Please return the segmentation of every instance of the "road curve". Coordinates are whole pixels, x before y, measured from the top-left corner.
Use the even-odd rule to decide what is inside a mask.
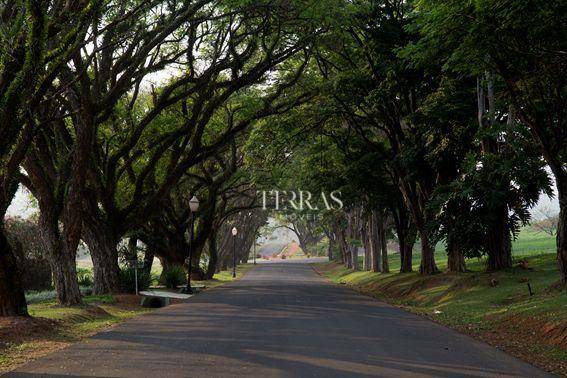
[[[229,285],[202,293],[188,302],[174,305],[140,317],[26,365],[8,375],[14,377],[102,376],[107,377],[226,377],[243,376],[266,377],[321,377],[356,376],[409,377],[545,377],[546,373],[498,350],[425,319],[358,294],[346,288],[329,283],[319,276],[305,263],[284,262],[259,265],[240,280]]]

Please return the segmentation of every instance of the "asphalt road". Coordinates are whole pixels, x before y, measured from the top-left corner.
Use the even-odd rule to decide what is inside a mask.
[[[543,372],[498,350],[422,318],[355,293],[349,289],[328,283],[304,263],[285,262],[260,265],[235,283],[197,295],[188,302],[174,305],[130,321],[92,338],[28,364],[10,375],[15,377],[28,376],[185,377],[220,377],[249,376],[262,377],[313,376],[324,377],[347,376],[419,377],[462,377],[515,376],[532,377],[547,376]]]

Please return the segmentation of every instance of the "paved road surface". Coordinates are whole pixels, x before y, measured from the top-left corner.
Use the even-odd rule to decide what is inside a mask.
[[[10,376],[56,376],[166,377],[303,376],[331,377],[338,376],[429,377],[449,376],[454,377],[518,376],[531,377],[546,376],[543,372],[504,353],[424,319],[355,293],[348,289],[328,283],[304,263],[285,262],[281,263],[262,264],[235,283],[200,294],[187,303],[177,304],[138,318],[27,365]]]

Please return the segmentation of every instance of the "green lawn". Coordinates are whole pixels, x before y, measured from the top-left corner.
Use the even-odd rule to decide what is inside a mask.
[[[523,227],[517,238],[512,244],[512,253],[514,262],[527,256],[532,256],[540,254],[550,254],[555,253],[556,249],[555,238],[543,233],[534,232],[530,227]],[[444,244],[441,242],[436,245],[435,251],[435,255],[438,266],[442,270],[446,268],[447,260]],[[388,254],[389,258],[390,270],[394,272],[400,270],[400,258],[398,253],[390,249]],[[412,264],[414,269],[418,269],[420,262],[420,244],[418,240],[414,247],[412,259]],[[485,259],[469,259],[467,262],[467,268],[475,270],[481,269]],[[364,258],[360,257],[359,260],[361,267]]]
[[[528,227],[524,227],[521,231],[518,236],[517,240],[514,241],[512,245],[513,254],[516,256],[530,255],[542,253],[556,253],[556,244],[555,237],[551,237],[551,236],[541,232],[537,232]]]
[[[325,275],[335,282],[355,286],[360,289],[370,289],[372,294],[409,307],[414,307],[416,311],[436,315],[452,325],[467,325],[481,320],[488,315],[504,314],[509,311],[525,313],[534,316],[539,315],[554,317],[557,310],[567,320],[567,297],[551,290],[552,294],[549,294],[551,286],[558,282],[558,274],[553,253],[526,257],[529,268],[525,269],[517,267],[499,273],[486,273],[482,271],[482,263],[475,261],[467,264],[471,272],[463,274],[451,274],[447,273],[426,277],[413,273],[402,274],[394,272],[386,274],[363,271],[353,272],[333,263],[323,263],[322,267],[328,266]],[[527,287],[528,280],[536,295],[531,297]]]

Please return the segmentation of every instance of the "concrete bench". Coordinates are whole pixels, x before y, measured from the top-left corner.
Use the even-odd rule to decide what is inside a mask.
[[[198,293],[199,292],[207,288],[207,286],[202,284],[192,284],[191,286],[194,292]],[[166,289],[166,286],[162,285],[158,285],[156,286],[152,286],[153,289]],[[154,290],[145,290],[148,292],[152,292],[156,290]],[[179,286],[177,290],[181,289],[183,287]],[[161,292],[161,290],[157,291],[160,292]],[[173,290],[175,289],[171,289],[169,290]],[[185,286],[186,285],[182,286],[185,287]]]
[[[139,292],[143,297],[141,301],[141,307],[158,308],[167,306],[171,303],[171,299],[179,299],[184,300],[188,299],[193,296],[189,294],[184,294],[172,292],[162,291],[156,291],[148,290]]]

